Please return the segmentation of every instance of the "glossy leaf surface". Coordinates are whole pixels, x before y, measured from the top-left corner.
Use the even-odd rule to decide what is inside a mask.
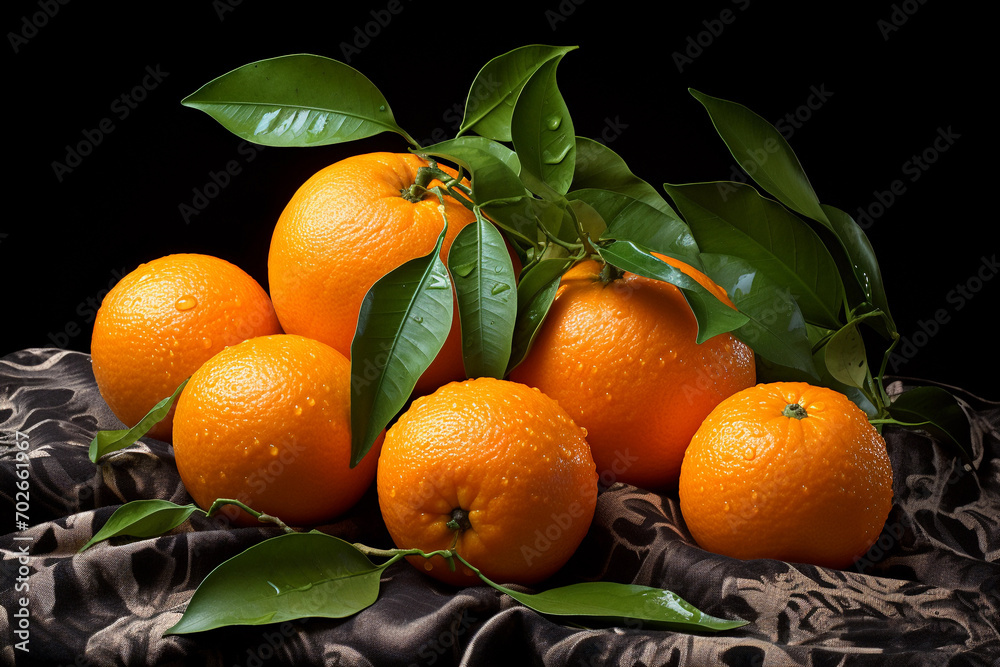
[[[233,133],[248,141],[268,146],[310,146],[332,144],[361,139],[384,132],[394,132],[413,142],[397,123],[387,101],[374,84],[358,71],[342,62],[310,54],[294,54],[250,63],[214,79],[184,99],[181,104],[204,111]]]

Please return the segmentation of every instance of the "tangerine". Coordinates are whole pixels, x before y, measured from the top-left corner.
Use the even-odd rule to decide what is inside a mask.
[[[405,262],[433,251],[446,217],[448,226],[440,255],[445,259],[458,232],[476,218],[468,208],[450,196],[444,196],[444,218],[438,196],[428,190],[443,184],[435,179],[417,186],[419,170],[429,163],[416,155],[379,152],[352,156],[321,169],[298,188],[281,214],[273,232],[268,259],[269,287],[276,312],[284,331],[319,339],[349,357],[362,302],[373,283]],[[441,351],[417,383],[417,393],[424,393],[450,381],[465,378],[462,356],[459,318],[454,316],[450,334]],[[441,164],[439,168],[456,178],[457,172]]]
[[[386,434],[378,464],[377,487],[380,509],[391,537],[398,548],[429,551],[453,549],[491,580],[529,584],[548,578],[567,562],[588,532],[596,506],[597,474],[584,432],[556,402],[536,389],[508,381],[485,377],[445,385],[429,395],[416,399]],[[453,572],[444,557],[407,556],[416,568],[455,586],[482,583],[472,571],[460,564]]]
[[[676,483],[685,448],[703,419],[725,397],[756,382],[754,355],[750,348],[727,332],[697,344],[697,321],[681,291],[672,284],[626,272],[617,278],[605,280],[600,262],[585,259],[564,274],[553,303],[524,361],[510,372],[509,378],[535,387],[556,400],[585,429],[603,483],[623,482],[655,490]],[[698,270],[671,257],[657,256],[695,279],[728,305],[733,305],[723,289]]]
[[[217,498],[235,499],[293,525],[313,525],[337,517],[355,505],[374,480],[381,435],[369,453],[354,469],[350,468],[351,440],[350,415],[350,363],[342,354],[323,343],[297,335],[279,334],[254,338],[225,349],[202,365],[193,375],[177,400],[173,444],[177,468],[186,489],[198,505],[207,510]],[[239,523],[252,523],[247,514],[236,513],[233,518]]]
[[[240,268],[221,258],[201,254],[183,253],[164,256],[142,264],[121,279],[104,298],[95,319],[91,343],[93,370],[99,391],[114,414],[127,426],[135,425],[157,403],[168,396],[203,363],[225,347],[256,336],[279,333],[281,329],[267,294],[253,278]],[[170,442],[173,411],[148,432],[150,437]]]
[[[861,409],[838,391],[799,382],[777,382],[758,385],[739,392],[721,402],[704,421],[692,439],[683,460],[679,484],[680,510],[695,541],[708,551],[743,559],[770,558],[843,569],[868,550],[881,533],[892,503],[892,471],[884,440]]]

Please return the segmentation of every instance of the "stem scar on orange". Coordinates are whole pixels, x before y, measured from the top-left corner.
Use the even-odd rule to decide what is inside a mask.
[[[606,282],[601,263],[586,259],[565,273],[551,308],[525,360],[510,373],[510,379],[537,387],[558,402],[586,431],[603,484],[624,482],[656,490],[676,483],[684,451],[701,422],[722,399],[756,382],[753,350],[731,335],[722,333],[700,344],[696,343],[697,322],[681,291],[673,285],[627,272]],[[701,272],[671,257],[656,256],[683,271],[731,306],[727,293]]]
[[[892,471],[885,442],[862,410],[842,394],[831,389],[798,382],[777,382],[755,386],[737,393],[720,403],[697,430],[685,455],[680,476],[679,493],[681,511],[690,532],[699,545],[709,551],[742,559],[771,558],[837,568],[846,567],[868,550],[880,534],[892,505]]]
[[[417,548],[425,552],[453,549],[492,581],[531,584],[547,579],[568,561],[588,532],[596,507],[597,473],[584,432],[556,402],[537,390],[514,382],[484,377],[445,385],[431,394],[415,400],[386,434],[378,464],[377,485],[379,504],[388,531],[399,549]],[[482,583],[472,571],[460,564],[452,572],[443,556],[407,558],[417,568],[442,581],[457,585],[474,585]]]

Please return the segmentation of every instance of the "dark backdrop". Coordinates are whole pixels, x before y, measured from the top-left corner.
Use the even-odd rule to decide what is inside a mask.
[[[873,2],[861,10],[787,6],[751,0],[667,4],[656,10],[630,10],[631,3],[596,0],[549,0],[467,14],[459,4],[393,0],[359,3],[252,3],[246,0],[185,3],[185,7],[57,0],[6,3],[3,10],[7,208],[0,226],[0,283],[5,294],[0,353],[38,345],[87,350],[94,311],[107,287],[140,262],[172,252],[206,252],[241,265],[266,286],[266,258],[271,227],[296,187],[318,169],[351,153],[407,149],[402,139],[388,134],[351,144],[307,149],[252,149],[200,112],[180,106],[181,99],[215,76],[254,60],[302,51],[346,60],[366,74],[386,95],[399,123],[418,139],[454,134],[469,83],[486,60],[525,43],[579,45],[561,64],[558,77],[579,134],[606,140],[639,175],[654,184],[734,179],[733,162],[700,105],[687,93],[688,86],[747,105],[784,129],[821,198],[863,220],[882,267],[897,326],[906,339],[896,372],[956,384],[995,398],[990,376],[998,367],[987,322],[1000,294],[987,145],[993,138],[972,121],[994,76],[979,27],[986,19],[962,12],[957,2]]]

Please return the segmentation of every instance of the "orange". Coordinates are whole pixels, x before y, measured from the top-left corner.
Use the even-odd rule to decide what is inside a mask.
[[[743,559],[770,558],[837,568],[847,567],[877,540],[892,505],[892,471],[884,440],[861,409],[842,394],[831,389],[794,382],[776,382],[748,388],[724,400],[710,414],[694,436],[684,458],[679,484],[680,509],[691,533],[700,546],[712,552]]]
[[[240,268],[221,258],[200,254],[172,254],[144,263],[122,278],[104,298],[95,319],[91,343],[93,370],[100,393],[114,414],[127,426],[135,425],[156,403],[172,394],[179,384],[207,360],[225,347],[252,337],[280,332],[280,326],[266,292],[254,279]],[[169,442],[171,438],[172,413],[149,430],[148,436]]]
[[[416,182],[418,169],[428,163],[413,154],[375,153],[352,156],[324,168],[308,179],[294,194],[280,216],[273,233],[268,260],[269,284],[274,307],[285,332],[304,335],[324,342],[349,357],[363,297],[378,279],[407,261],[431,252],[444,225],[437,194],[428,192],[413,201],[404,196]],[[459,320],[456,313],[446,345],[418,382],[417,393],[424,393],[447,382],[464,378]],[[446,195],[445,206],[448,228],[440,256],[445,260],[457,232],[475,219],[473,213],[458,201]],[[455,171],[440,165],[446,172],[455,176]],[[434,179],[427,188],[442,185]]]
[[[380,439],[354,470],[350,468],[351,435],[350,424],[350,363],[342,354],[320,342],[296,335],[280,334],[251,339],[221,351],[195,372],[177,400],[173,444],[177,467],[185,487],[197,504],[206,510],[217,498],[236,499],[259,511],[272,515],[292,525],[313,525],[336,517],[354,506],[374,480]],[[246,513],[234,513],[240,523],[252,521]]]
[[[602,483],[622,482],[656,490],[676,483],[684,450],[703,419],[723,398],[756,382],[753,351],[730,334],[720,334],[700,344],[696,344],[697,322],[680,289],[668,283],[627,273],[606,283],[601,278],[602,265],[589,259],[574,266],[564,275],[550,310],[525,360],[510,373],[510,379],[536,387],[556,400],[586,430]],[[732,306],[724,290],[699,271],[675,259],[660,257],[693,278]]]
[[[517,383],[487,377],[447,384],[428,396],[416,399],[386,434],[378,466],[377,485],[379,504],[387,528],[397,548],[429,550],[453,549],[492,581],[531,584],[549,577],[567,562],[589,530],[596,504],[597,474],[585,434],[556,402],[539,391]],[[458,586],[483,583],[461,563],[451,572],[444,557],[409,556],[412,565],[438,579]]]

